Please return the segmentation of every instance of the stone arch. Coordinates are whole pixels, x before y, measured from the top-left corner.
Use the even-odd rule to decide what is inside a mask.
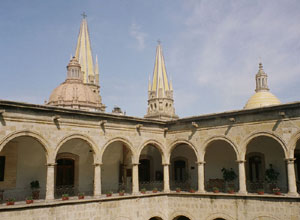
[[[246,153],[248,144],[254,139],[257,137],[263,137],[263,136],[272,138],[273,139],[278,142],[282,149],[284,154],[285,158],[287,158],[287,148],[285,143],[279,136],[274,133],[266,131],[260,131],[258,132],[254,132],[252,133],[243,140],[242,143],[241,148],[242,146],[240,153],[240,158],[243,160],[245,160]]]
[[[222,213],[215,213],[211,215],[210,215],[204,219],[209,220],[213,220],[218,218],[222,218],[228,220],[234,220],[234,218],[226,214]]]
[[[103,157],[104,153],[108,146],[114,142],[120,142],[125,143],[129,150],[131,151],[132,155],[132,163],[138,163],[138,159],[136,155],[137,155],[135,150],[132,144],[128,139],[122,137],[118,137],[111,139],[104,144],[103,149],[102,147],[99,155],[99,160],[102,165]]]
[[[55,150],[53,157],[54,161],[56,157],[56,156],[62,146],[68,141],[74,139],[80,139],[84,141],[91,147],[94,152],[94,163],[98,163],[97,162],[99,159],[99,154],[100,156],[99,150],[97,146],[91,138],[86,135],[80,134],[73,134],[66,136],[61,139],[58,143],[55,149]]]
[[[196,220],[196,218],[194,218],[194,216],[188,212],[183,210],[180,210],[176,211],[171,214],[169,219],[172,220],[177,217],[180,216],[184,216],[190,219],[191,220]]]
[[[10,141],[18,137],[25,136],[31,137],[37,141],[41,144],[44,150],[46,155],[46,159],[47,161],[49,160],[50,150],[48,141],[41,135],[38,133],[33,131],[27,130],[23,130],[21,131],[17,131],[10,134],[3,138],[0,142],[0,152],[1,152],[5,145]]]
[[[294,134],[290,140],[288,144],[287,151],[288,149],[288,156],[289,158],[293,158],[294,157],[294,153],[297,143],[300,139],[300,132],[299,132],[295,134]]]
[[[162,161],[162,163],[166,163],[166,156],[165,149],[164,149],[162,144],[159,142],[155,140],[151,139],[152,140],[148,140],[144,142],[138,150],[137,157],[138,158],[140,158],[142,150],[148,145],[152,145],[156,147],[157,148],[161,155]]]
[[[237,161],[239,158],[239,152],[238,148],[234,142],[228,138],[224,136],[213,136],[209,138],[205,141],[203,145],[203,149],[201,151],[200,156],[200,160],[203,161],[204,161],[204,157],[206,152],[206,150],[212,142],[220,140],[220,141],[224,141],[230,145],[233,149],[236,155]]]
[[[160,212],[153,212],[155,213],[151,212],[151,214],[147,214],[145,218],[143,219],[148,220],[155,217],[162,218],[160,219],[166,220],[167,219],[164,213],[159,211]]]
[[[279,220],[279,218],[272,216],[260,216],[253,218],[253,220]],[[262,218],[264,219],[261,219]]]
[[[194,152],[197,159],[199,162],[199,156],[198,151],[194,144],[189,141],[188,141],[184,139],[179,139],[177,140],[176,140],[169,145],[170,147],[168,152],[167,153],[166,159],[166,163],[170,163],[170,159],[172,152],[176,146],[178,146],[180,144],[185,144],[189,146]]]

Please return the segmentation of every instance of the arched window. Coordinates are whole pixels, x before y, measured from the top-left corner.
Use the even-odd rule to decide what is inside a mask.
[[[260,182],[264,181],[265,165],[264,159],[264,155],[262,153],[258,153],[254,152],[256,153],[249,153],[247,156],[247,171],[248,177],[247,179],[251,182]]]

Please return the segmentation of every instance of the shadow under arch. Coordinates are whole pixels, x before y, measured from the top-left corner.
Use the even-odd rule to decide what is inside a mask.
[[[246,155],[247,147],[251,141],[258,137],[268,137],[273,139],[277,142],[278,142],[282,149],[284,154],[285,158],[287,158],[287,152],[288,150],[284,141],[277,135],[271,132],[264,131],[260,131],[258,132],[254,132],[252,133],[243,140],[241,146],[242,146],[241,151],[241,153],[240,158],[244,160]]]
[[[9,134],[0,141],[0,153],[8,142],[9,143],[12,140],[19,137],[30,137],[34,139],[39,142],[42,146],[45,152],[47,161],[48,161],[50,153],[49,144],[44,137],[36,132],[35,132],[28,130],[24,130],[20,131],[17,131],[10,134]]]
[[[218,141],[223,141],[227,143],[231,146],[234,151],[236,155],[235,155],[238,161],[239,157],[239,151],[237,147],[233,141],[228,138],[224,136],[214,136],[209,138],[204,142],[203,146],[204,146],[200,153],[200,160],[203,161],[204,161],[205,154],[207,149],[213,142]]]
[[[221,213],[215,213],[211,215],[210,215],[204,219],[206,220],[210,220],[221,219],[229,220],[233,220],[235,219],[227,214]]]
[[[159,151],[161,155],[162,163],[165,163],[166,161],[165,149],[164,149],[162,144],[155,140],[151,139],[152,140],[148,140],[143,143],[139,149],[137,153],[137,158],[140,158],[142,152],[145,147],[147,147],[147,145],[152,145]]]
[[[102,149],[101,147],[99,158],[100,164],[104,163],[103,162],[103,156],[106,150],[109,146],[110,145],[115,142],[121,142],[125,144],[131,152],[132,156],[132,163],[138,163],[138,158],[136,158],[136,151],[135,151],[133,146],[131,142],[127,139],[122,137],[115,137],[115,138],[108,140],[104,145]]]
[[[173,150],[179,145],[184,144],[191,148],[194,152],[194,153],[198,161],[199,159],[198,151],[194,144],[191,143],[191,142],[184,139],[179,139],[177,140],[176,140],[169,145],[170,147],[168,152],[167,153],[166,159],[166,163],[170,163],[170,158]]]
[[[53,156],[54,160],[56,158],[59,151],[64,144],[71,140],[75,139],[79,139],[85,141],[90,147],[94,152],[94,163],[95,163],[99,160],[99,156],[100,156],[99,150],[97,146],[93,140],[89,137],[85,135],[81,134],[72,134],[64,137],[59,141],[55,149],[55,151]]]

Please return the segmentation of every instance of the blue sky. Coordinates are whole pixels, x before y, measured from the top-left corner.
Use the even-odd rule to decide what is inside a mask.
[[[142,117],[146,113],[147,105],[147,87],[149,75],[152,75],[157,39],[161,40],[168,73],[173,82],[176,113],[181,117],[241,109],[254,92],[255,86],[254,79],[260,59],[269,77],[269,88],[283,103],[300,101],[300,0],[202,0],[110,0],[63,0],[42,1],[0,0],[0,7],[0,83],[0,99],[20,101],[41,104],[48,99],[53,89],[65,80],[67,64],[71,54],[74,54],[82,13],[87,13],[93,53],[99,55],[101,94],[108,113],[116,105],[121,107],[129,115]]]

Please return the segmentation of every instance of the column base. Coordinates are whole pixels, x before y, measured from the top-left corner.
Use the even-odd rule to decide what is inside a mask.
[[[298,196],[300,195],[296,192],[288,192],[287,195],[290,196]]]
[[[172,191],[169,189],[165,190],[162,191],[165,193],[170,193]]]
[[[238,194],[241,195],[247,195],[249,193],[246,191],[238,191]]]
[[[198,190],[197,193],[206,193],[206,191],[204,190]]]

